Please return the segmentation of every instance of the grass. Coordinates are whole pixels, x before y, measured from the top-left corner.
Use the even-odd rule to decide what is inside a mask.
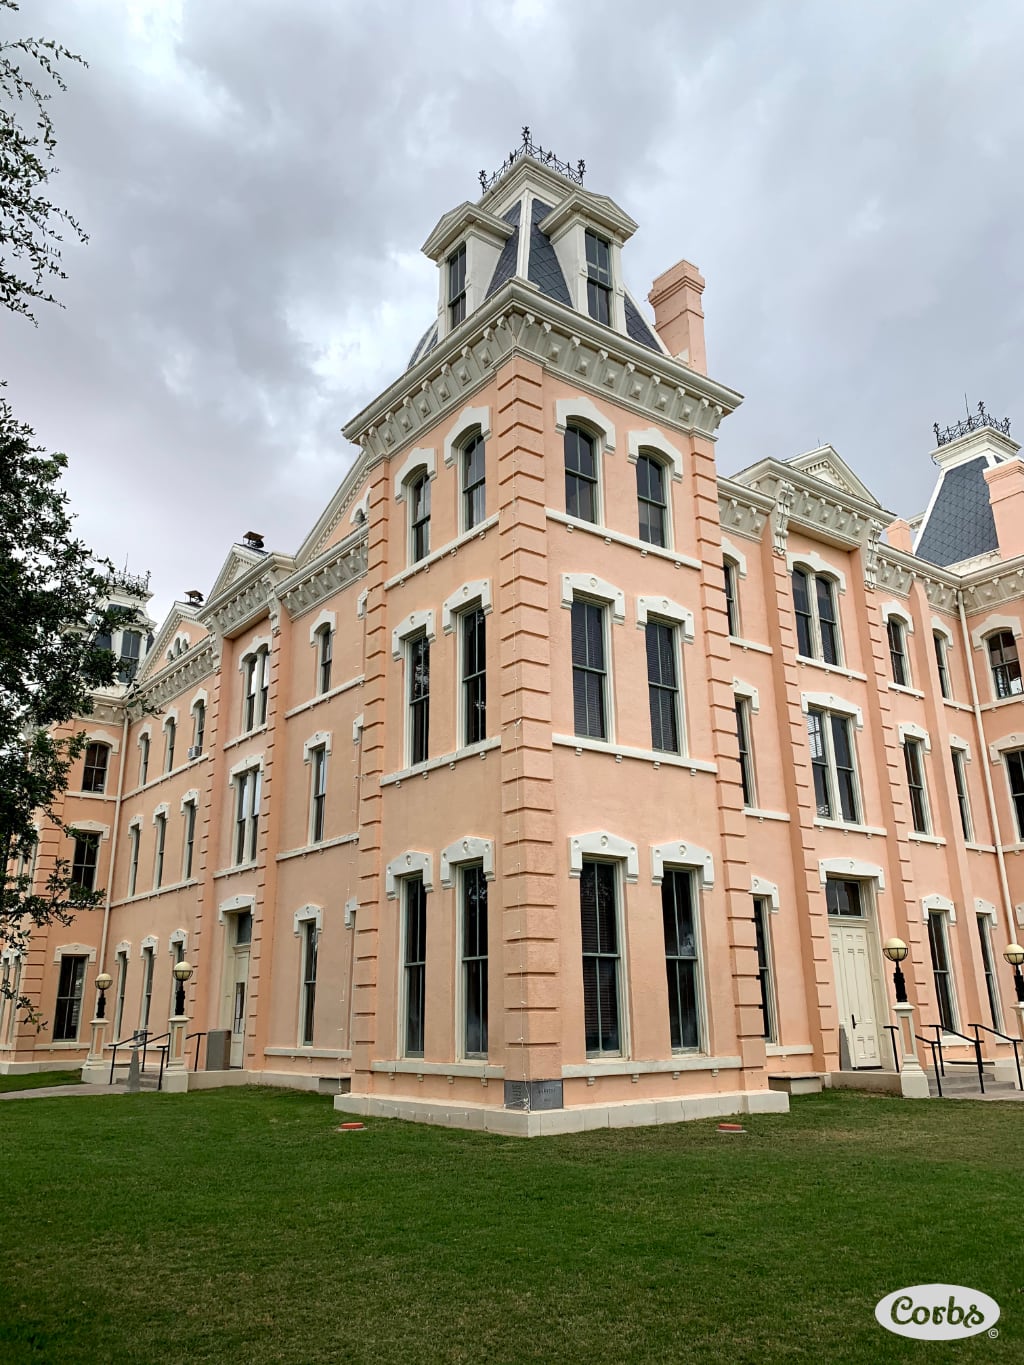
[[[81,1070],[55,1070],[42,1072],[0,1075],[0,1093],[57,1086],[81,1084]]]
[[[723,1137],[707,1122],[524,1141],[378,1120],[359,1133],[341,1133],[329,1099],[292,1091],[225,1090],[181,1096],[51,1099],[0,1106],[0,1148],[9,1215],[0,1258],[0,1360],[6,1362],[317,1362],[588,1362],[841,1363],[1024,1359],[1024,1271],[1018,1263],[1020,1105],[909,1101],[836,1092],[794,1101],[792,1115],[747,1117],[745,1136]],[[886,1334],[873,1319],[874,1304],[892,1289],[937,1280],[987,1291],[1002,1307],[998,1338],[927,1345]]]

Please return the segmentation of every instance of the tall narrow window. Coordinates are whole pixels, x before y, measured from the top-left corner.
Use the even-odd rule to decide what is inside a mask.
[[[129,859],[127,893],[130,898],[136,894],[138,866],[140,849],[141,832],[138,825],[131,825],[129,829]]]
[[[167,821],[167,814],[158,814],[155,819],[156,843],[154,869],[154,889],[159,889],[163,882]]]
[[[742,789],[745,807],[752,808],[756,805],[754,779],[754,771],[750,722],[750,701],[744,697],[736,697],[735,708]]]
[[[453,329],[465,319],[467,303],[466,278],[466,246],[463,244],[447,258],[449,330]]]
[[[430,524],[431,510],[430,483],[428,475],[425,471],[409,483],[408,495],[410,522],[410,556],[412,562],[417,562],[430,554]]]
[[[1010,788],[1011,800],[1014,810],[1018,839],[1024,842],[1024,751],[1018,750],[1005,753],[1004,758]]]
[[[487,886],[482,866],[474,864],[464,867],[461,878],[462,906],[461,932],[464,1053],[468,1057],[486,1057],[488,1052],[488,934],[487,913],[488,905]]]
[[[929,833],[928,809],[925,789],[922,752],[922,743],[919,739],[907,738],[904,742],[904,756],[910,803],[913,828],[915,832],[923,834]]]
[[[114,1040],[120,1040],[123,1021],[128,965],[128,952],[121,950],[116,955],[117,972],[114,1025]]]
[[[680,753],[679,730],[679,691],[677,665],[676,631],[671,625],[649,620],[646,626],[646,646],[649,702],[652,736],[652,749],[673,753]]]
[[[270,665],[268,648],[264,646],[257,653],[257,709],[256,722],[258,726],[266,723],[268,715],[269,693],[269,679]]]
[[[74,846],[71,875],[72,885],[86,892],[94,892],[96,884],[100,834],[91,832],[79,832],[74,837]]]
[[[261,774],[258,768],[253,768],[235,778],[236,792],[236,808],[235,865],[255,860],[258,840],[258,819],[261,785]]]
[[[164,772],[168,773],[172,771],[174,764],[176,737],[176,721],[170,717],[165,724],[165,751]]]
[[[754,919],[758,964],[759,1001],[762,1023],[762,1035],[766,1041],[776,1042],[774,987],[772,978],[769,924],[770,902],[767,898],[754,897]]]
[[[804,657],[817,659],[836,666],[840,663],[839,636],[835,597],[835,585],[832,579],[821,575],[815,575],[800,567],[794,567],[792,574],[792,588],[797,630],[798,653]]]
[[[143,950],[143,985],[141,1001],[140,1030],[148,1030],[151,1012],[155,963],[155,949],[151,946],[146,946]]]
[[[190,757],[197,758],[202,754],[204,745],[206,716],[206,707],[204,702],[198,700],[193,707],[193,732],[192,753]]]
[[[807,721],[817,813],[820,818],[841,820],[848,823],[858,823],[860,819],[850,722],[847,717],[809,707]]]
[[[105,790],[110,749],[108,745],[101,743],[90,743],[86,749],[83,773],[82,792],[101,793]]]
[[[250,732],[256,724],[256,700],[258,688],[257,659],[255,655],[250,655],[245,662],[244,677],[243,732]]]
[[[118,680],[123,684],[127,685],[133,681],[137,673],[140,659],[142,638],[141,633],[134,631],[124,631],[121,636],[121,650],[118,668]]]
[[[197,806],[196,801],[186,801],[183,811],[185,823],[183,845],[183,880],[188,881],[193,877]]]
[[[733,561],[725,559],[723,563],[724,588],[725,592],[728,632],[731,637],[740,637],[740,628],[738,594],[737,567]]]
[[[617,888],[615,867],[609,863],[583,860],[581,876],[581,916],[585,1035],[587,1056],[621,1053],[621,1042]]]
[[[486,712],[486,616],[481,606],[462,613],[460,620],[462,637],[462,677],[463,741],[466,746],[483,741],[487,735]]]
[[[585,247],[587,275],[588,312],[592,318],[606,325],[610,324],[610,306],[612,279],[610,261],[610,243],[590,230],[585,230]]]
[[[951,748],[951,757],[954,779],[963,835],[966,842],[971,842],[973,838],[973,832],[965,765],[965,755],[963,750],[958,748]]]
[[[310,842],[315,844],[323,841],[325,827],[326,782],[327,776],[327,755],[326,746],[320,745],[312,750]]]
[[[941,696],[946,700],[952,697],[948,668],[947,649],[947,642],[944,636],[936,630],[933,634],[933,642],[937,669],[940,685]]]
[[[939,1020],[944,1031],[956,1031],[955,998],[949,956],[945,911],[932,911],[928,916],[929,942]]]
[[[594,524],[598,521],[597,473],[595,441],[577,427],[567,426],[564,439],[565,486],[566,514]]]
[[[826,883],[826,906],[828,915],[851,918],[865,918],[864,905],[861,894],[861,884],[857,881],[836,877],[828,877]]]
[[[701,1046],[701,1031],[698,998],[699,992],[697,926],[692,872],[676,869],[665,871],[662,887],[662,902],[667,974],[671,1045],[673,1051],[695,1050]]]
[[[315,920],[305,920],[302,926],[302,976],[300,1046],[312,1047],[314,1040],[314,1023],[317,974],[318,941],[319,935],[318,928]]]
[[[905,627],[903,622],[895,616],[890,616],[886,624],[892,677],[894,683],[900,686],[909,686],[909,677],[906,650]]]
[[[988,637],[988,655],[992,670],[992,681],[995,686],[997,697],[1018,697],[1024,690],[1024,682],[1021,681],[1020,660],[1017,655],[1017,643],[1011,630],[1001,630]]]
[[[404,878],[404,953],[405,1055],[411,1057],[424,1057],[426,924],[426,893],[421,875]]]
[[[639,454],[636,464],[637,490],[639,517],[639,539],[658,547],[665,547],[667,543],[667,506],[665,468],[661,462],[645,454]]]
[[[409,762],[414,764],[426,761],[429,756],[430,657],[430,644],[426,635],[420,635],[410,640],[407,647],[408,672]]]
[[[318,667],[318,694],[323,695],[330,691],[332,674],[333,650],[333,632],[330,626],[325,624],[319,631],[317,637]]]
[[[994,1029],[1001,1032],[1003,1028],[1001,1005],[991,937],[991,926],[989,918],[984,915],[978,915],[977,920],[982,962],[986,985],[991,1024]]]
[[[78,1036],[87,961],[87,956],[65,956],[61,958],[54,1020],[53,1037],[54,1042],[77,1040]]]
[[[574,600],[571,611],[574,718],[576,735],[602,739],[608,738],[606,708],[607,672],[605,658],[605,612],[603,608],[587,601]]]
[[[150,751],[150,739],[149,735],[144,733],[139,737],[140,761],[139,785],[144,786],[148,780],[148,771]]]
[[[486,518],[486,488],[485,443],[482,435],[478,430],[463,447],[461,452],[463,515],[464,530],[470,530]]]

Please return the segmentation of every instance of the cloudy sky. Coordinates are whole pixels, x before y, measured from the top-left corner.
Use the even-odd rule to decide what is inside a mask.
[[[708,4],[706,0],[374,0],[24,0],[19,17],[0,12],[0,35],[52,35],[88,59],[53,106],[60,142],[55,196],[78,216],[92,240],[66,248],[65,310],[40,309],[38,325],[0,317],[0,358],[16,413],[71,459],[68,484],[83,537],[118,563],[153,571],[157,615],[187,588],[208,589],[231,541],[254,528],[275,548],[294,551],[353,459],[339,427],[397,375],[435,309],[435,275],[418,249],[443,211],[478,192],[477,171],[497,167],[527,125],[563,158],[587,160],[587,187],[609,194],[641,224],[623,259],[630,288],[643,299],[654,276],[685,255],[705,273],[709,372],[746,396],[720,433],[719,467],[728,474],[765,455],[788,456],[830,440],[891,510],[909,516],[923,508],[931,485],[931,422],[955,420],[967,396],[1024,426],[1020,381],[1024,316],[1022,217],[1024,7],[1014,1],[872,0]]]

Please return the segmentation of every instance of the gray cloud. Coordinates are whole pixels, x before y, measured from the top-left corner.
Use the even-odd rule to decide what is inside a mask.
[[[641,225],[624,258],[634,293],[682,255],[705,272],[710,371],[747,397],[722,430],[718,458],[725,473],[766,454],[786,456],[831,440],[894,512],[920,511],[930,490],[930,422],[955,417],[964,393],[1014,417],[1022,328],[1019,176],[1024,118],[1017,96],[1024,18],[1016,6],[936,0],[849,5],[541,3],[321,4],[311,0],[180,3],[39,0],[13,23],[60,38],[91,61],[55,106],[62,172],[54,188],[93,235],[88,247],[67,247],[66,311],[43,314],[39,328],[0,318],[0,346],[15,408],[49,446],[70,453],[69,487],[84,536],[99,550],[153,572],[160,610],[186,587],[207,588],[231,540],[252,526],[278,548],[295,549],[351,461],[340,425],[397,375],[434,310],[434,269],[417,250],[441,212],[476,193],[476,172],[501,162],[525,121],[564,157],[587,159],[589,187],[612,195]]]

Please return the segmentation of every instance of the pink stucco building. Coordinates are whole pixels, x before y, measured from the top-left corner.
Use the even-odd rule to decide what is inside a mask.
[[[941,1032],[954,1056],[975,1024],[1019,1037],[1012,977],[1002,957],[1024,903],[1024,719],[1018,645],[1024,619],[1024,467],[1006,427],[982,415],[936,436],[937,490],[923,519],[896,522],[832,448],[760,462],[729,480],[718,475],[715,444],[741,395],[706,373],[700,272],[683,260],[652,284],[653,320],[626,287],[630,217],[613,202],[525,151],[433,228],[423,249],[438,271],[438,311],[406,370],[344,428],[358,450],[343,483],[297,550],[270,551],[252,534],[233,546],[209,592],[179,602],[152,640],[113,640],[135,682],[101,697],[85,724],[92,744],[65,800],[81,876],[107,888],[105,908],[42,935],[3,971],[38,1003],[46,1027],[0,1017],[0,1068],[84,1062],[98,972],[109,971],[109,1039],[168,1029],[174,961],[189,959],[188,1031],[228,1030],[225,1069],[189,1076],[191,1084],[257,1079],[335,1090],[338,1108],[528,1134],[786,1108],[792,1078],[892,1072],[891,986],[880,945],[894,934],[910,945],[905,968],[917,1031]],[[988,1032],[985,1053],[1007,1062],[1010,1046]],[[40,876],[60,836],[41,830]]]

